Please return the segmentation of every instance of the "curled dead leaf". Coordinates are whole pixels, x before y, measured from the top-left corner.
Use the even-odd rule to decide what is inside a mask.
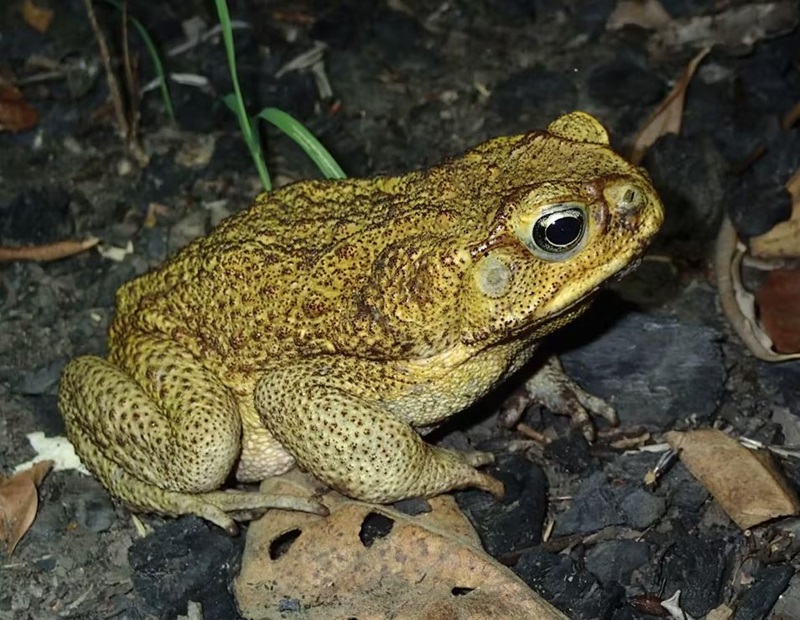
[[[332,492],[324,497],[331,514],[326,518],[285,511],[271,511],[249,527],[242,569],[234,587],[240,612],[247,618],[274,618],[282,600],[299,600],[308,619],[363,618],[475,618],[498,617],[516,619],[565,620],[565,616],[549,605],[508,569],[482,551],[477,534],[449,495],[430,499],[431,512],[411,516],[390,507],[356,502]],[[309,496],[315,484],[296,471],[264,482],[261,491],[281,494],[294,493]]]
[[[0,476],[0,540],[6,544],[7,554],[11,554],[34,521],[38,507],[38,494],[37,490],[46,475],[52,467],[53,461],[40,461],[30,468],[15,474],[8,478]]]

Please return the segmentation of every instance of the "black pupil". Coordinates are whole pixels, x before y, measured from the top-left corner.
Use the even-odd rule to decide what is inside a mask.
[[[564,215],[548,225],[545,234],[547,241],[554,246],[559,247],[568,246],[577,240],[582,230],[582,224],[578,217],[571,215]]]

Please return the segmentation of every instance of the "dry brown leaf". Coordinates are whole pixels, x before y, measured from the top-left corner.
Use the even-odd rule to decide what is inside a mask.
[[[35,126],[38,121],[38,113],[25,99],[21,91],[9,81],[0,76],[0,131],[23,132]]]
[[[23,261],[37,261],[44,262],[56,260],[77,254],[95,246],[99,243],[99,239],[92,237],[82,241],[78,241],[68,240],[35,246],[13,247],[8,247],[0,246],[0,262]]]
[[[735,611],[728,606],[723,604],[712,610],[705,616],[704,620],[729,620],[733,618]]]
[[[753,256],[766,259],[779,258],[800,258],[800,168],[786,182],[785,187],[792,197],[793,207],[791,216],[788,220],[778,223],[769,231],[750,240],[750,252]]]
[[[22,13],[24,21],[30,26],[41,33],[46,33],[52,22],[54,15],[53,11],[49,9],[36,6],[32,0],[24,0],[22,7]]]
[[[800,270],[794,269],[777,269],[769,272],[766,278],[759,288],[756,294],[756,301],[759,311],[760,322],[764,330],[769,336],[776,351],[786,354],[800,353]]]
[[[800,500],[777,466],[769,452],[750,450],[731,437],[716,429],[704,429],[684,433],[675,431],[667,432],[666,439],[695,478],[708,490],[732,520],[742,529],[747,529],[771,519],[783,516],[796,515],[800,509]]]
[[[705,48],[692,59],[672,90],[645,123],[635,138],[630,159],[632,163],[639,164],[647,150],[660,137],[670,133],[679,134],[681,126],[686,92],[693,76],[699,64],[710,51],[710,48]]]
[[[396,619],[487,618],[566,620],[564,616],[537,595],[514,574],[482,551],[477,534],[449,495],[429,500],[432,512],[411,517],[390,507],[360,503],[332,492],[323,499],[332,512],[327,518],[287,511],[271,511],[249,527],[241,571],[234,588],[240,612],[247,618],[276,618],[281,600],[296,599],[304,609],[304,618],[331,620],[356,617],[362,620],[392,617]],[[262,491],[310,495],[313,483],[296,471],[264,482]],[[392,526],[390,531],[366,544],[362,541],[364,522],[377,518]]]
[[[793,208],[791,217],[787,220],[779,223],[766,233],[752,238],[749,243],[751,255],[760,259],[793,258],[800,258],[800,201],[796,201]]]
[[[54,461],[47,460],[36,463],[29,469],[20,472],[8,478],[0,476],[0,540],[6,544],[7,554],[11,554],[34,521],[38,506],[38,496],[37,489],[52,466]]]
[[[671,17],[658,0],[620,0],[606,22],[606,29],[611,30],[616,30],[628,25],[632,25],[651,30],[661,30],[667,27],[672,21]]]

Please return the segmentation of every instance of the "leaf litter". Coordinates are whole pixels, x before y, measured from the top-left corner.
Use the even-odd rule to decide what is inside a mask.
[[[0,540],[5,543],[7,555],[11,555],[20,541],[27,532],[33,523],[38,509],[38,489],[54,462],[45,460],[37,463],[25,470],[8,477],[0,475]]]

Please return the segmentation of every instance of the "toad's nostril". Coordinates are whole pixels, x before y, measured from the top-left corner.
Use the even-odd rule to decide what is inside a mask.
[[[644,206],[643,193],[632,187],[629,187],[625,189],[620,198],[617,205],[621,213],[625,215],[632,215],[639,211]]]
[[[628,182],[617,182],[608,185],[604,190],[606,200],[614,212],[623,217],[635,217],[645,206],[647,202],[646,193],[639,187]]]
[[[635,190],[629,188],[625,193],[623,196],[623,202],[633,202],[635,199],[636,194]]]

